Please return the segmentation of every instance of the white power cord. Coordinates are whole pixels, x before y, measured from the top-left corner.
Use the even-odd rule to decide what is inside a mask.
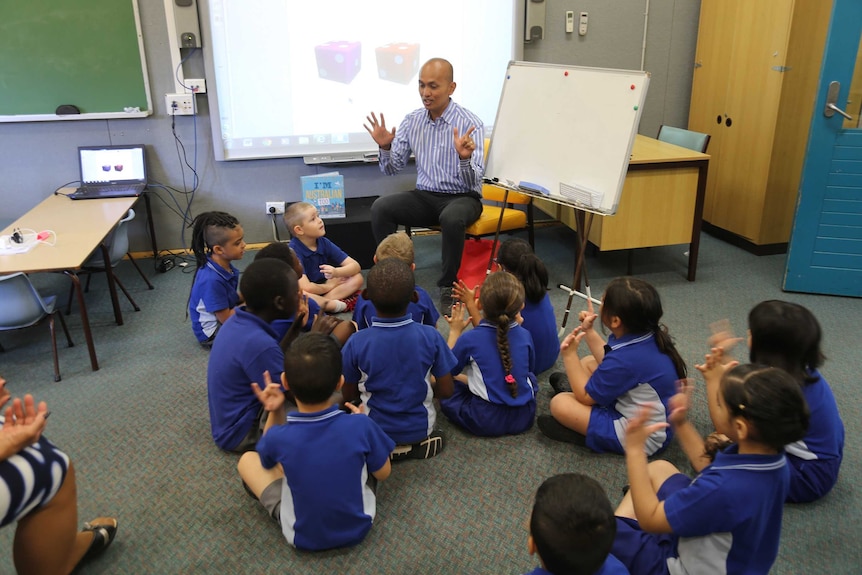
[[[4,235],[0,236],[0,255],[7,255],[25,253],[39,243],[44,243],[51,246],[56,244],[57,237],[55,232],[51,230],[45,230],[38,232],[32,229],[24,228],[16,228],[11,235]]]

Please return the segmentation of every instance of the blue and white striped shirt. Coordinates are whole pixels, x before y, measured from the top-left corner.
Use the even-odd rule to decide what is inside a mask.
[[[397,130],[390,150],[379,149],[379,162],[381,171],[387,175],[397,174],[406,165],[411,153],[415,154],[417,169],[417,189],[445,193],[463,193],[469,191],[481,192],[484,169],[484,127],[480,118],[451,100],[440,118],[433,122],[425,108],[419,109],[407,115]],[[461,160],[454,147],[453,128],[458,128],[459,135],[463,135],[471,127],[475,127],[472,136],[477,145],[470,159]]]

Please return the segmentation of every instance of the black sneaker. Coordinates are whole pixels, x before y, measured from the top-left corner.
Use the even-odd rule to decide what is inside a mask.
[[[555,394],[566,392],[573,392],[565,372],[553,372],[549,378],[549,383]]]
[[[586,440],[585,436],[575,431],[568,428],[561,424],[550,415],[539,415],[537,419],[537,425],[543,434],[553,440],[570,443],[581,446],[586,446]]]
[[[399,461],[407,459],[428,459],[435,456],[442,451],[444,444],[444,438],[441,430],[434,430],[427,438],[419,442],[413,444],[397,445],[390,455],[390,461]]]
[[[440,295],[440,306],[439,310],[442,315],[451,316],[452,312],[452,307],[454,302],[453,295],[453,291],[452,287],[439,287]]]

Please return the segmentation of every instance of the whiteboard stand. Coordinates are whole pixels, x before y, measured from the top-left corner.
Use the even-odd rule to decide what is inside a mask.
[[[571,288],[561,285],[557,286],[569,292],[569,295],[558,335],[558,337],[563,337],[574,297],[576,295],[588,301],[593,300],[591,293],[585,258],[589,235],[594,216],[593,212],[581,209],[575,207],[575,216],[577,224],[574,274]],[[585,293],[579,292],[581,279],[583,275]]]

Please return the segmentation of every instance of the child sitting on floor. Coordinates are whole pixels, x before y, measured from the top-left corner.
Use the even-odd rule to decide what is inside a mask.
[[[417,300],[413,270],[397,257],[380,260],[369,272],[363,296],[373,302],[376,312],[371,326],[354,334],[343,348],[343,370],[345,381],[342,391],[345,401],[352,401],[360,397],[370,417],[398,444],[392,455],[393,460],[406,458],[423,459],[433,457],[443,449],[443,434],[435,429],[436,417],[433,397],[444,398],[452,394],[453,379],[450,373],[456,361],[442,336],[434,327],[415,323],[407,312],[409,302]]]
[[[498,250],[496,259],[498,266],[514,275],[524,285],[525,297],[525,304],[520,313],[523,320],[521,326],[531,333],[536,355],[536,374],[544,372],[556,363],[560,350],[555,314],[548,291],[548,272],[544,264],[533,251],[529,243],[519,238],[509,238],[502,242]],[[453,286],[453,296],[467,306],[474,326],[480,325],[481,313],[476,306],[475,289],[470,289],[462,279]]]
[[[759,365],[723,365],[710,353],[704,364],[696,367],[704,374],[708,394],[715,393],[716,409],[711,409],[713,425],[735,443],[718,454],[712,463],[705,456],[703,439],[687,417],[692,387],[683,381],[680,392],[672,399],[669,419],[680,444],[698,475],[694,480],[683,474],[670,462],[659,460],[648,463],[645,445],[648,437],[669,423],[648,423],[645,408],[629,420],[625,435],[625,452],[630,488],[617,510],[617,532],[611,552],[635,575],[657,575],[685,573],[743,573],[752,575],[767,574],[778,554],[784,503],[788,491],[790,474],[783,446],[803,438],[808,425],[809,413],[799,386],[789,374],[781,369]]]
[[[353,322],[340,319],[333,316],[325,317],[321,314],[321,309],[316,301],[308,297],[303,293],[300,298],[299,308],[294,316],[289,319],[277,319],[272,324],[278,336],[279,341],[283,341],[297,317],[302,314],[304,319],[299,331],[304,332],[310,332],[315,322],[319,323],[325,321],[330,325],[332,329],[326,329],[324,333],[332,335],[341,347],[356,330],[356,326]],[[255,256],[255,261],[262,258],[274,258],[285,262],[295,271],[298,277],[303,276],[303,269],[293,250],[286,243],[278,242],[272,242],[260,250]],[[286,345],[281,345],[284,350]]]
[[[639,278],[623,277],[612,280],[605,290],[598,316],[593,310],[592,302],[588,300],[588,309],[580,314],[581,324],[561,343],[561,352],[571,388],[569,393],[560,389],[561,380],[549,380],[557,393],[550,402],[551,415],[539,415],[537,422],[539,429],[549,438],[584,445],[597,452],[623,453],[623,443],[627,421],[638,413],[638,404],[652,404],[650,423],[666,422],[668,412],[667,404],[676,391],[676,381],[686,376],[686,368],[665,326],[660,323],[663,312],[659,294],[653,286]],[[659,428],[647,443],[647,453],[651,455],[665,448],[673,438],[671,429]],[[596,318],[612,332],[606,343],[593,326]],[[577,349],[582,340],[586,340],[591,355],[578,359]]]
[[[395,443],[370,419],[348,403],[353,415],[344,412],[331,402],[331,396],[342,384],[341,355],[335,342],[324,334],[302,334],[292,345],[285,358],[281,384],[293,393],[299,411],[285,415],[283,389],[265,374],[263,390],[256,383],[251,386],[268,415],[266,428],[255,452],[245,452],[238,464],[238,470],[245,484],[267,511],[280,525],[287,542],[300,549],[314,551],[355,545],[361,542],[371,528],[376,512],[376,480],[386,480],[392,468],[388,457]]]
[[[357,293],[362,288],[363,282],[360,265],[325,236],[325,225],[314,206],[305,202],[298,202],[290,205],[285,212],[284,219],[292,237],[289,245],[296,252],[309,283],[301,282],[301,288],[327,312],[338,313],[352,310],[355,305]]]
[[[568,473],[551,477],[543,482],[537,490],[529,524],[528,550],[538,556],[542,566],[526,575],[629,575],[629,572],[621,562],[609,553],[614,540],[616,525],[612,507],[604,490],[595,479],[580,474]]]
[[[266,419],[266,414],[249,388],[251,382],[260,380],[267,371],[279,378],[284,361],[284,355],[276,333],[271,325],[274,320],[291,318],[297,311],[299,290],[295,272],[285,263],[271,257],[252,262],[244,271],[240,285],[246,300],[245,306],[238,307],[222,328],[214,343],[207,371],[208,399],[213,439],[220,449],[241,453],[254,447],[261,435]]]
[[[375,263],[389,257],[396,257],[408,264],[415,272],[414,247],[412,239],[405,232],[395,232],[384,238],[377,247],[374,257]],[[419,286],[414,286],[418,296],[418,302],[410,302],[407,310],[415,322],[436,327],[440,315],[428,292]],[[360,330],[370,326],[375,312],[373,303],[359,295],[353,314],[353,320]]]
[[[750,361],[783,369],[797,380],[808,405],[811,415],[809,430],[802,440],[786,445],[785,449],[790,468],[790,486],[787,502],[802,503],[814,501],[826,495],[836,483],[843,457],[845,432],[836,401],[829,384],[818,369],[825,359],[820,347],[822,328],[810,310],[798,304],[779,300],[771,300],[758,303],[748,314]],[[726,342],[735,339],[728,333],[715,335],[712,339],[718,346],[712,353],[720,352],[727,346]]]
[[[191,318],[194,334],[203,347],[210,348],[217,333],[226,320],[231,316],[236,305],[240,304],[240,297],[237,291],[240,272],[230,262],[243,258],[245,248],[243,229],[235,217],[225,212],[213,211],[199,214],[192,223],[193,228],[191,245],[196,261],[196,268],[193,278],[188,304],[188,314]]]
[[[457,361],[453,371],[466,376],[466,384],[458,380],[451,398],[440,400],[441,410],[448,419],[473,434],[483,436],[496,436],[521,433],[531,428],[535,419],[537,382],[534,372],[535,354],[531,334],[518,324],[517,318],[524,305],[524,288],[515,276],[505,271],[500,271],[489,274],[482,287],[477,307],[485,317],[478,326],[461,335],[469,321],[462,303],[454,304],[452,318],[446,317],[450,325],[449,342]]]

